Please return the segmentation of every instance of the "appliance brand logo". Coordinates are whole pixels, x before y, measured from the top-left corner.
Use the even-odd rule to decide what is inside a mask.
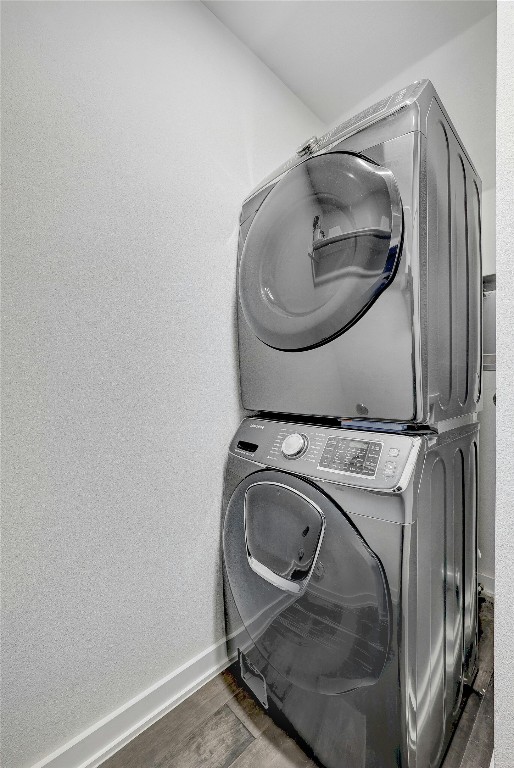
[[[252,428],[264,429],[264,425],[260,425],[252,423],[252,424],[249,425],[251,429]]]

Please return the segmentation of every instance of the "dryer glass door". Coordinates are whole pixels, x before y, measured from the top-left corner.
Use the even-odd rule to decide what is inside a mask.
[[[258,338],[270,347],[290,351],[309,349],[323,344],[344,332],[362,316],[393,279],[399,258],[402,233],[402,210],[400,197],[392,172],[359,156],[346,153],[329,153],[310,158],[287,173],[267,196],[254,217],[244,245],[239,266],[239,296],[245,317]]]
[[[342,510],[318,488],[298,477],[276,470],[264,470],[246,477],[234,491],[227,508],[223,536],[224,562],[230,588],[239,616],[237,625],[243,624],[261,656],[286,680],[306,690],[329,694],[336,694],[375,683],[380,676],[387,658],[391,628],[389,591],[381,563]],[[228,634],[238,628],[228,626]]]

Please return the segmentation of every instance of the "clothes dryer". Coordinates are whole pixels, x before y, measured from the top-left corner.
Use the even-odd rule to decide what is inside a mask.
[[[476,671],[476,505],[478,424],[471,424],[440,434],[411,435],[350,430],[313,424],[283,422],[257,418],[243,421],[230,447],[224,490],[223,554],[227,633],[230,655],[237,655],[239,677],[261,705],[281,720],[325,768],[340,768],[344,765],[362,768],[439,768],[462,700],[464,681],[471,682]]]
[[[481,395],[481,277],[480,232],[481,182],[430,81],[420,81],[382,101],[319,138],[309,139],[294,157],[258,186],[243,205],[240,220],[238,268],[238,317],[240,376],[243,406],[248,410],[433,424],[477,411]]]

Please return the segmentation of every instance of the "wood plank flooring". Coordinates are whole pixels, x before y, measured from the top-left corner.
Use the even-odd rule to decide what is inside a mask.
[[[493,749],[494,737],[494,678],[493,674],[494,630],[494,606],[491,600],[480,598],[479,629],[479,670],[473,688],[466,702],[460,719],[441,768],[489,768]]]
[[[315,764],[286,733],[276,726],[250,695],[240,688],[230,670],[219,675],[142,733],[112,757],[102,764],[101,768],[316,768]],[[493,603],[481,598],[480,614],[479,671],[472,691],[468,697],[448,751],[441,768],[489,768],[493,746]]]

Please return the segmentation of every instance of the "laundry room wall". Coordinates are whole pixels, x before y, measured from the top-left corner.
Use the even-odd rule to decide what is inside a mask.
[[[487,594],[495,595],[495,520],[496,498],[496,407],[495,403],[496,385],[496,371],[483,370],[483,378],[482,397],[483,407],[479,417],[480,425],[479,497],[478,524],[478,545],[479,549],[478,578]],[[482,191],[482,239],[483,275],[496,274],[496,191],[494,187]]]
[[[89,758],[151,715],[223,658],[223,626],[219,564],[220,506],[225,453],[240,416],[234,330],[234,298],[237,219],[242,199],[260,179],[290,155],[302,140],[325,129],[320,120],[200,3],[8,2],[2,4],[4,205],[4,367],[10,371],[4,382],[3,656],[3,768],[26,768],[35,764],[59,768],[98,764]]]

